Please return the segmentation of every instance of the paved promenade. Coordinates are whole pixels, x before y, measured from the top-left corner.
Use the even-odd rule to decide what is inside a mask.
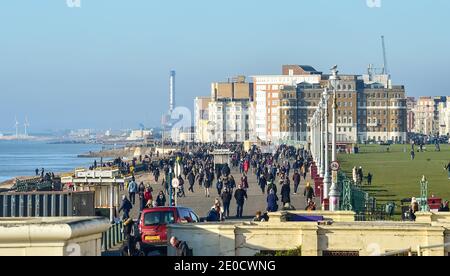
[[[212,206],[216,197],[219,197],[214,184],[210,191],[210,197],[205,197],[205,192],[204,188],[198,186],[197,181],[194,187],[194,193],[187,191],[188,187],[187,181],[185,181],[185,188],[186,198],[178,198],[178,205],[191,208],[201,217],[205,217]],[[267,194],[263,194],[257,183],[255,174],[249,172],[248,178],[249,182],[248,199],[244,206],[244,217],[253,218],[257,211],[265,211],[267,207]],[[304,210],[306,207],[306,201],[303,195],[303,193],[306,183],[309,179],[301,181],[298,194],[293,196],[294,188],[291,172],[291,204],[298,210]],[[156,184],[152,175],[147,173],[136,176],[136,181],[138,184],[143,181],[145,185],[150,184],[154,190],[153,194],[154,198],[162,188],[160,183]],[[139,213],[139,200],[137,195],[136,197],[136,205],[131,212],[132,218],[137,218]],[[236,203],[233,196],[230,208],[230,219],[233,219],[236,214]],[[232,173],[238,184],[240,181],[240,172],[233,170]],[[282,206],[280,192],[279,177],[277,180],[278,196],[280,199],[279,203],[280,209]],[[319,202],[316,202],[317,206],[320,207]]]

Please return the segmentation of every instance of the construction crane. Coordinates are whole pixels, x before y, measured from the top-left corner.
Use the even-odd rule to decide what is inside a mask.
[[[384,36],[381,36],[382,42],[383,58],[384,62],[383,69],[383,74],[388,75],[389,73],[387,59],[386,48],[385,44],[385,40]]]

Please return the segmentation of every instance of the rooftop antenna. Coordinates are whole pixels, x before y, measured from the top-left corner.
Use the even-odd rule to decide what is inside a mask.
[[[27,137],[28,137],[28,129],[30,126],[29,122],[27,117],[25,117],[24,128],[24,136]]]
[[[383,74],[389,75],[388,65],[387,61],[387,57],[385,44],[385,40],[384,35],[382,37],[381,35],[382,43],[383,57],[384,61],[383,70]]]
[[[17,140],[19,137],[19,127],[20,125],[17,119],[17,115],[15,118],[16,137]]]

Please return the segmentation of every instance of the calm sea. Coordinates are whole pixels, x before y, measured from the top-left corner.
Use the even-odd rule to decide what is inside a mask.
[[[19,176],[30,176],[35,175],[35,168],[43,168],[47,171],[52,172],[68,172],[72,171],[76,168],[82,167],[86,167],[93,163],[94,159],[84,158],[77,158],[78,154],[86,153],[90,151],[97,151],[102,149],[102,145],[84,144],[49,144],[45,142],[13,141],[0,141],[0,182]]]

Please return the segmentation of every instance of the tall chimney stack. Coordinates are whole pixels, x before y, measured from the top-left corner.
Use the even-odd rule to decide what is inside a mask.
[[[175,79],[176,73],[173,69],[171,72],[170,70],[170,87],[169,104],[169,113],[171,114],[173,111],[175,107]]]

